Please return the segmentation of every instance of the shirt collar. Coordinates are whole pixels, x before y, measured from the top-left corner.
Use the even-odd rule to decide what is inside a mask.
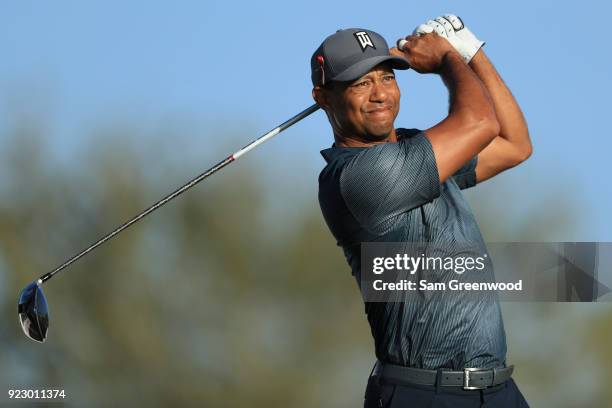
[[[359,150],[369,148],[367,147],[337,147],[334,142],[331,147],[320,151],[321,154],[328,164],[329,163],[336,158],[345,154]]]
[[[364,149],[368,147],[337,147],[334,142],[331,147],[320,151],[321,154],[326,161],[328,163],[341,154],[352,151],[356,151],[353,149]],[[396,131],[398,140],[405,138],[409,138],[420,132],[415,129],[409,130],[401,128],[397,128]]]

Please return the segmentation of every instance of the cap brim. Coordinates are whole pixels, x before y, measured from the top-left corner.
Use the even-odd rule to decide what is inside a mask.
[[[389,55],[390,56],[378,56],[369,58],[361,61],[353,65],[329,80],[336,81],[350,81],[355,80],[364,75],[377,65],[384,62],[389,61],[393,69],[405,70],[410,68],[408,61],[401,57]]]

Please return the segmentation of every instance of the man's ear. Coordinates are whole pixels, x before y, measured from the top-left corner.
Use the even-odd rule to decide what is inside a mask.
[[[327,96],[327,93],[325,89],[318,85],[312,89],[312,96],[315,101],[319,106],[325,110],[327,110],[329,103]]]

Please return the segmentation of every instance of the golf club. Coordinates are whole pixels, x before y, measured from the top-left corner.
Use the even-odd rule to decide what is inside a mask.
[[[108,240],[189,189],[243,155],[318,110],[319,106],[314,104],[267,133],[261,136],[201,174],[151,206],[69,259],[59,266],[28,285],[21,291],[18,303],[18,313],[21,326],[24,332],[29,338],[38,342],[42,342],[46,339],[49,323],[49,314],[46,299],[42,290],[42,284],[67,267]]]

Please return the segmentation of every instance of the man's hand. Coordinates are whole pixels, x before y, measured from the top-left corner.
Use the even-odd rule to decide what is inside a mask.
[[[434,32],[448,40],[451,44],[461,55],[468,64],[474,56],[485,43],[481,41],[465,26],[460,18],[452,14],[448,14],[438,17],[420,25],[415,29],[413,34],[417,35],[421,35]]]
[[[411,67],[419,73],[436,73],[440,72],[444,59],[447,54],[456,52],[450,43],[435,33],[420,35],[412,35],[398,41],[398,48],[391,48],[390,54],[406,58]]]

